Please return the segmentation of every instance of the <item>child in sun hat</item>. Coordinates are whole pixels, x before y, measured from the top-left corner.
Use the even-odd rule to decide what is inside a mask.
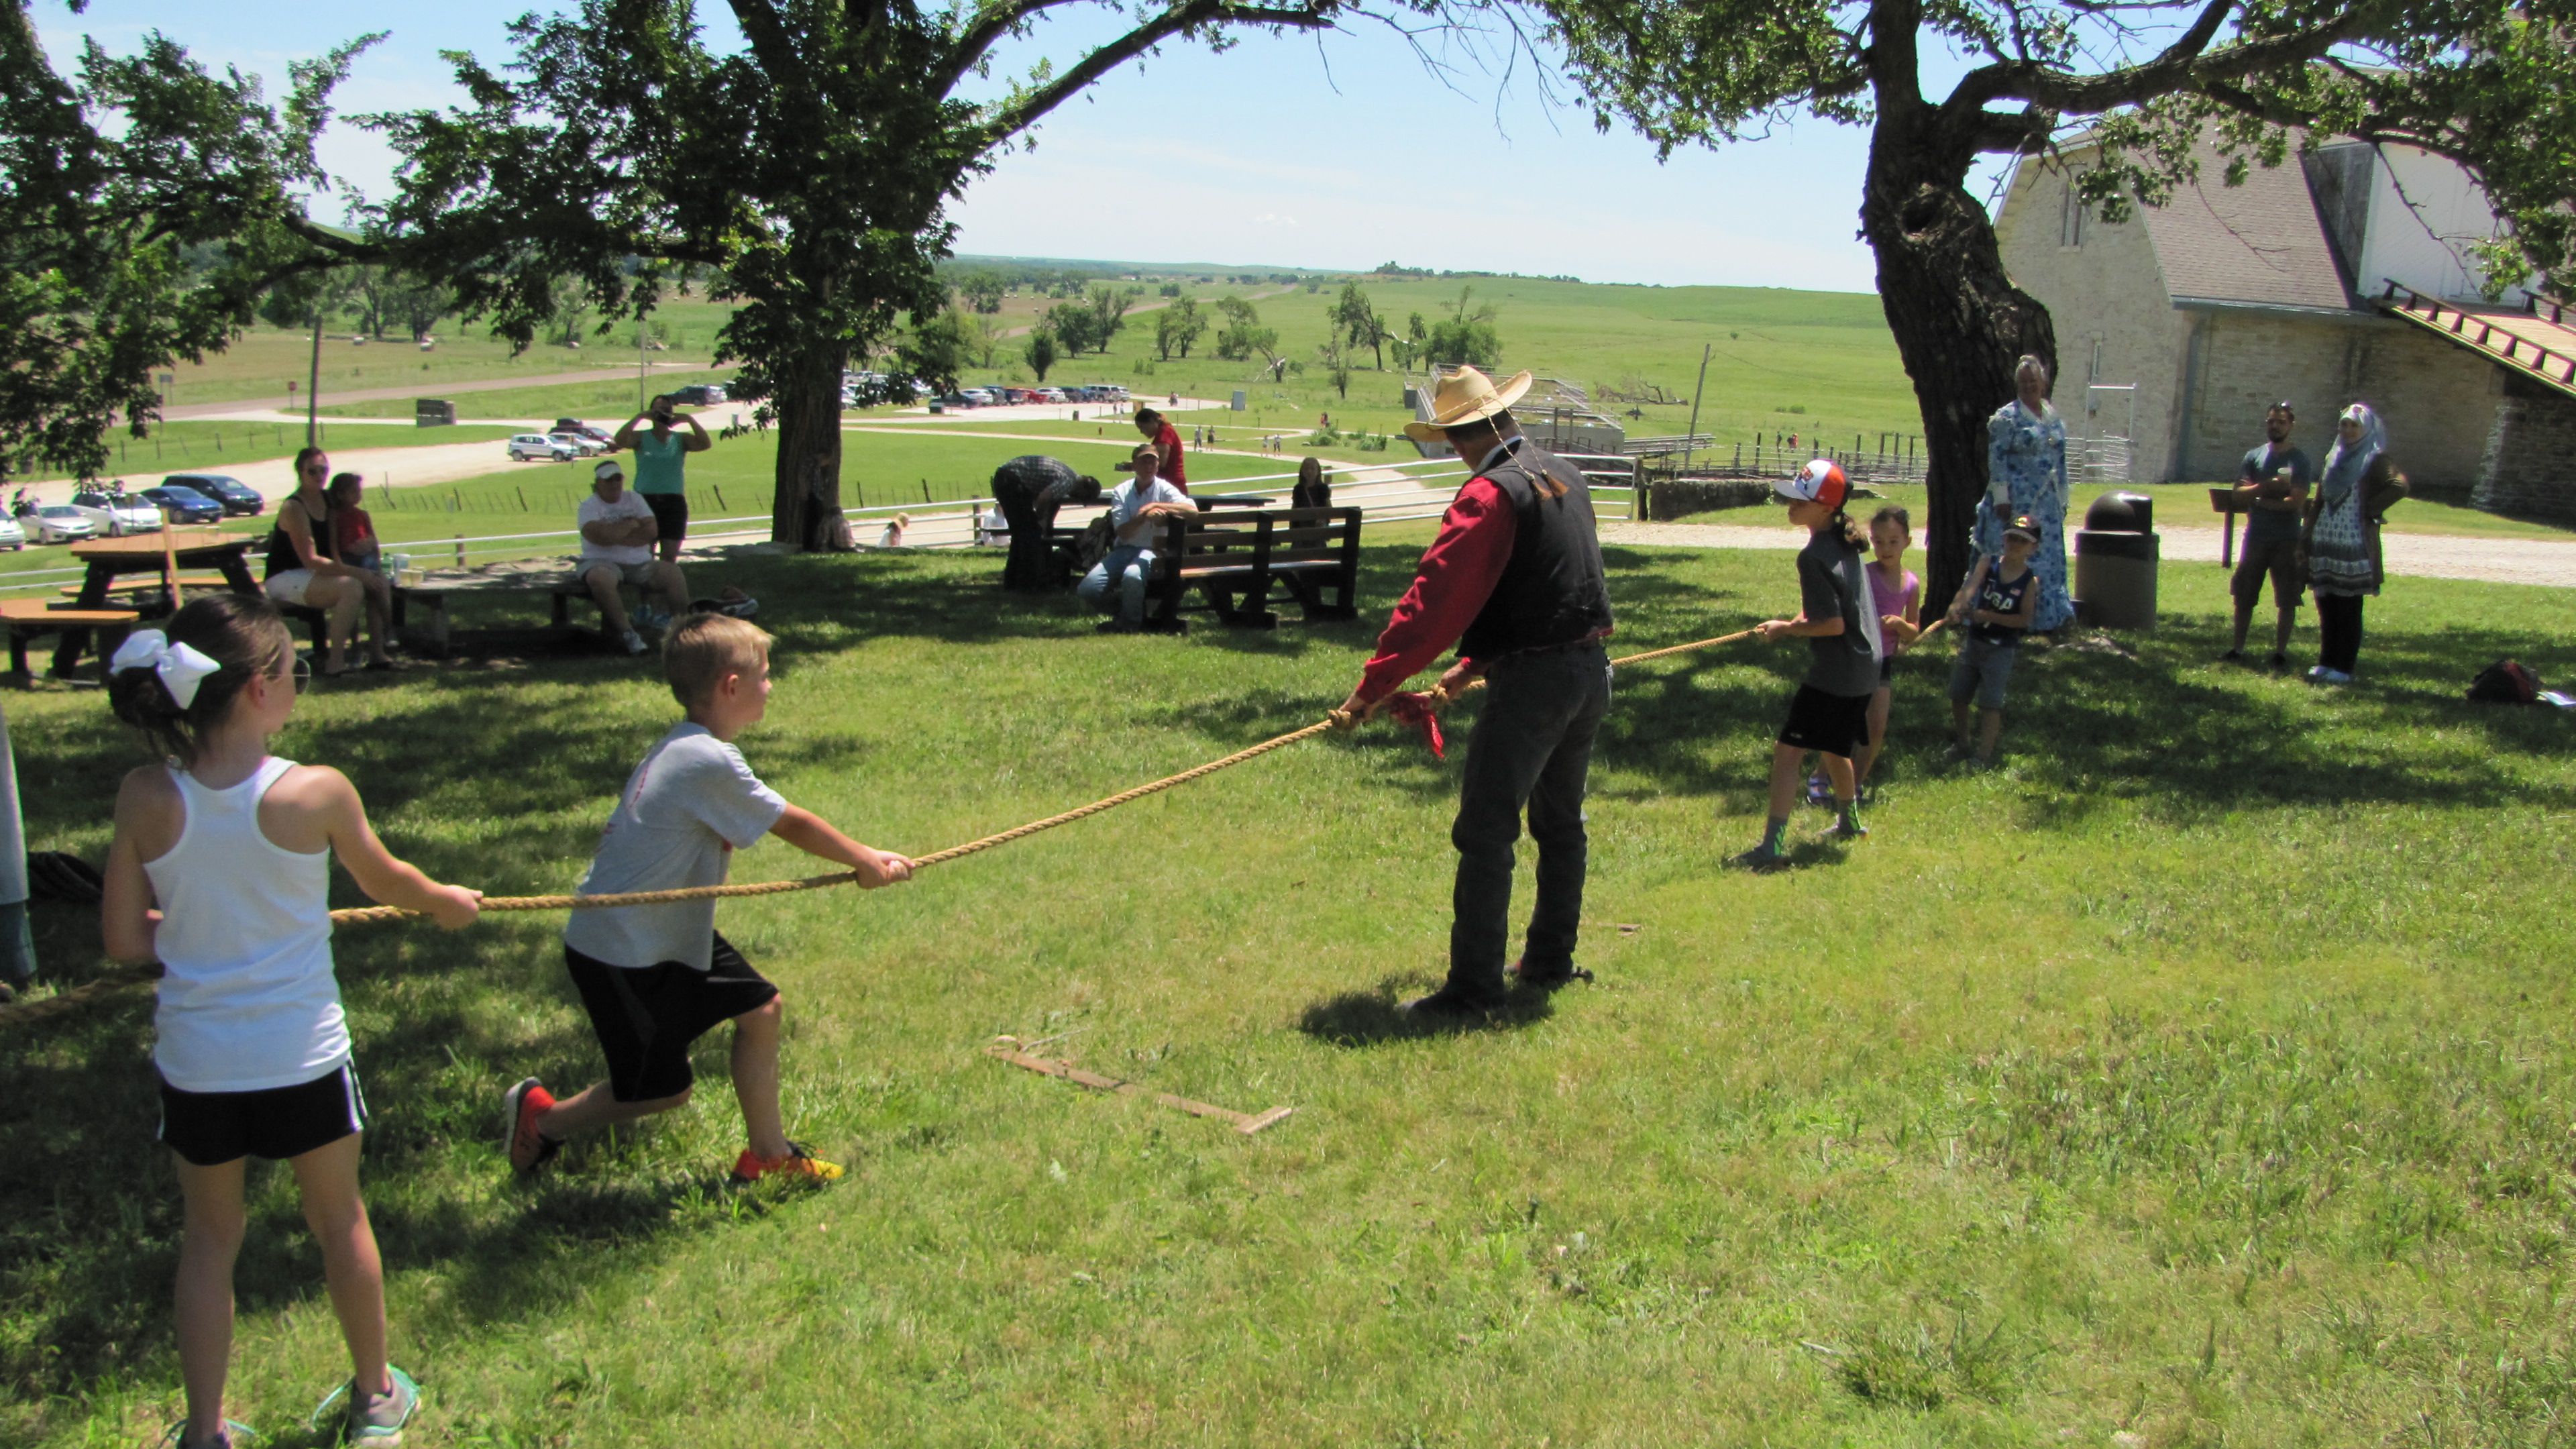
[[[1775,745],[1770,780],[1769,814],[1762,842],[1729,862],[1748,869],[1769,870],[1785,865],[1784,840],[1806,753],[1820,754],[1838,812],[1834,833],[1852,839],[1867,834],[1859,819],[1853,760],[1869,739],[1868,712],[1886,652],[1879,615],[1864,574],[1865,537],[1845,510],[1851,488],[1841,467],[1828,459],[1816,459],[1774,490],[1788,506],[1790,522],[1808,528],[1811,538],[1796,559],[1803,608],[1797,618],[1769,620],[1757,627],[1766,641],[1796,636],[1808,640],[1811,661]]]
[[[324,1406],[345,1402],[345,1435],[352,1444],[398,1445],[420,1398],[415,1382],[387,1361],[382,1263],[358,1182],[365,1112],[333,966],[327,892],[334,857],[372,899],[425,913],[452,930],[478,918],[479,892],[437,883],[384,849],[352,784],[335,770],[272,757],[267,746],[290,717],[307,677],[284,621],[266,599],[226,592],[199,596],[158,629],[139,630],[113,655],[108,691],[112,709],[164,760],[128,773],[118,794],[101,907],[102,945],[117,960],[161,963],[153,1054],[161,1107],[159,1138],[170,1150],[185,1209],[174,1308],[187,1413],[167,1438],[184,1449],[236,1443],[223,1403],[233,1336],[233,1268],[247,1231],[245,1158],[287,1162],[319,1251],[354,1375]]]
[[[1965,625],[1949,684],[1956,740],[1949,757],[1955,761],[1972,757],[1977,767],[1991,766],[1999,736],[2007,688],[2020,640],[2031,626],[2040,598],[2030,561],[2040,543],[2040,526],[2027,515],[2014,518],[2004,531],[2002,558],[1981,561],[1948,614],[1953,625]],[[1972,746],[1970,733],[1971,703],[1977,707],[1978,733]]]

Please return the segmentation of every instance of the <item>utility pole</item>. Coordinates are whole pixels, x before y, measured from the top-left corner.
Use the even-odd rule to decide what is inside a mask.
[[[318,383],[319,361],[322,339],[322,313],[317,302],[312,318],[313,334],[307,398],[308,410],[307,447],[318,447]]]
[[[1700,414],[1702,397],[1704,393],[1705,377],[1714,343],[1704,344],[1703,359],[1695,389],[1693,406],[1685,440],[1685,468],[1689,465],[1695,442],[1697,420]]]

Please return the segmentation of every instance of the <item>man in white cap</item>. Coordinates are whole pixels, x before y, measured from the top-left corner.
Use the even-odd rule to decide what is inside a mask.
[[[623,468],[614,458],[596,464],[593,494],[582,500],[576,514],[583,547],[575,569],[599,606],[608,634],[620,640],[629,655],[644,653],[648,647],[626,613],[620,593],[620,584],[634,584],[650,600],[658,594],[663,610],[651,623],[663,624],[687,609],[689,596],[678,564],[653,557],[658,528],[655,513],[644,497],[625,489]]]
[[[1587,483],[1579,471],[1525,439],[1507,409],[1532,382],[1526,371],[1497,388],[1480,370],[1464,368],[1439,383],[1429,421],[1407,424],[1407,435],[1421,442],[1446,441],[1475,472],[1459,490],[1344,709],[1354,721],[1381,710],[1401,685],[1456,640],[1460,657],[1440,679],[1439,694],[1452,695],[1480,675],[1491,688],[1470,736],[1453,842],[1458,851],[1448,979],[1438,991],[1405,1005],[1408,1015],[1443,1024],[1471,1024],[1505,1001],[1511,980],[1538,990],[1590,977],[1574,964],[1588,847],[1583,807],[1593,740],[1611,697],[1606,649],[1612,617]],[[1524,809],[1538,850],[1536,899],[1520,961],[1505,971],[1514,852]]]

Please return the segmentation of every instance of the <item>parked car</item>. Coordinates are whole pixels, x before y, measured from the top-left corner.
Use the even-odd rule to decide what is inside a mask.
[[[543,459],[553,461],[570,461],[578,456],[578,450],[571,444],[546,434],[531,433],[511,436],[507,445],[508,455],[512,461],[527,461],[533,459]]]
[[[1035,400],[1048,403],[1064,403],[1070,401],[1063,389],[1054,387],[1035,389]]]
[[[598,452],[615,452],[614,434],[595,426],[583,423],[576,419],[559,418],[549,432],[555,435],[569,434],[589,441],[598,445]]]
[[[69,506],[91,520],[98,534],[112,536],[157,531],[164,523],[161,509],[135,495],[111,494],[101,490],[91,489],[73,493]]]
[[[711,384],[693,384],[676,389],[671,395],[676,403],[695,406],[704,406],[728,402],[727,390],[721,385]]]
[[[1001,400],[1000,395],[988,388],[975,387],[962,390],[965,396],[970,399],[975,406],[989,406],[998,405]]]
[[[164,519],[175,524],[199,524],[220,522],[225,517],[224,506],[215,500],[188,488],[165,484],[143,490],[136,496],[156,506]]]
[[[585,436],[581,433],[567,430],[560,430],[549,433],[549,437],[572,448],[576,457],[587,458],[607,451],[605,444]]]
[[[968,392],[959,391],[949,393],[934,400],[937,404],[946,409],[971,408],[979,405],[978,399]]]
[[[228,516],[256,516],[264,511],[265,501],[257,491],[226,475],[183,474],[165,476],[160,486],[185,488],[216,500]]]
[[[23,550],[27,542],[27,534],[15,518],[0,517],[0,547],[15,551]]]
[[[96,536],[98,526],[86,515],[71,505],[43,505],[19,520],[33,541],[42,544],[67,543]]]

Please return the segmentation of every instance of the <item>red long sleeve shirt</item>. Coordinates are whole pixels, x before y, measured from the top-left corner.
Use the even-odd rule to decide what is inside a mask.
[[[1516,516],[1509,502],[1491,480],[1478,475],[1460,489],[1443,518],[1440,531],[1421,559],[1416,580],[1397,604],[1372,658],[1364,668],[1360,693],[1364,703],[1373,703],[1392,693],[1460,637],[1489,600],[1511,558],[1516,535]]]

